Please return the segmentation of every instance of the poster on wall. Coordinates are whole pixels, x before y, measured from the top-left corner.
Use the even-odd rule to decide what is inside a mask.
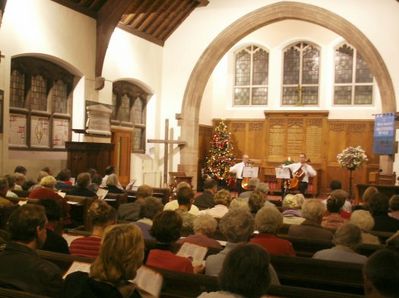
[[[49,120],[47,117],[35,116],[31,116],[31,136],[30,138],[32,147],[43,148],[49,148]]]
[[[69,133],[69,120],[67,119],[53,119],[53,133],[52,142],[53,148],[65,149],[65,142],[68,141]]]
[[[27,121],[27,117],[26,115],[14,114],[10,114],[9,138],[9,144],[10,146],[19,147],[27,147],[26,132]]]
[[[395,113],[385,113],[383,114],[378,114],[375,116],[374,135],[374,141],[373,148],[374,154],[383,155],[391,155],[395,153],[394,147],[395,139]]]

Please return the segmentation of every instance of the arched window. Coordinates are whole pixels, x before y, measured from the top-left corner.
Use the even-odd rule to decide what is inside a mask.
[[[34,57],[20,57],[12,59],[11,64],[10,101],[9,147],[13,149],[29,149],[27,150],[44,149],[48,150],[57,149],[65,150],[65,142],[70,139],[71,105],[74,76],[69,72],[63,68],[51,62]]]
[[[369,105],[373,103],[373,76],[366,63],[358,51],[348,44],[344,43],[336,48],[335,53],[335,74],[334,97],[334,105]]]
[[[282,105],[318,105],[319,77],[320,50],[317,46],[306,42],[300,42],[291,45],[286,48],[284,52],[283,73]]]
[[[234,100],[233,104],[237,106],[242,105],[266,105],[268,96],[268,70],[269,56],[268,52],[264,49],[254,45],[251,45],[238,51],[235,55],[235,71],[234,94]]]
[[[145,151],[146,114],[146,106],[148,95],[149,94],[138,86],[128,81],[118,81],[113,83],[113,108],[112,119],[111,121],[113,126],[118,126],[131,127],[133,135],[132,142],[132,151],[136,153],[144,153]]]

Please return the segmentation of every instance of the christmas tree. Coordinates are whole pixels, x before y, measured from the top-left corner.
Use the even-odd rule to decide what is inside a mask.
[[[226,124],[222,121],[215,127],[213,136],[211,140],[211,147],[207,158],[205,167],[204,174],[209,176],[214,179],[219,181],[226,180],[228,176],[230,166],[233,164],[233,146],[231,140],[231,135],[227,128]]]

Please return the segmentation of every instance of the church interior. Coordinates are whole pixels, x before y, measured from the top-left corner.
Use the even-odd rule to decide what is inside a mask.
[[[44,171],[55,176],[68,170],[67,177],[75,183],[80,173],[93,170],[101,177],[117,176],[116,187],[129,188],[129,192],[103,195],[116,210],[124,204],[139,202],[139,186],[146,185],[167,205],[170,193],[179,193],[178,182],[188,182],[196,196],[206,192],[209,164],[217,127],[224,125],[230,148],[228,164],[223,164],[223,179],[243,179],[242,172],[227,176],[228,169],[248,154],[250,167],[257,167],[256,178],[268,187],[266,193],[282,209],[285,181],[276,177],[277,169],[298,160],[305,153],[307,162],[317,173],[306,179],[306,200],[330,198],[333,182],[338,180],[354,205],[359,203],[370,186],[392,198],[399,193],[399,159],[396,133],[398,128],[399,62],[396,49],[399,44],[399,0],[291,0],[33,0],[0,0],[0,176],[12,175],[19,166],[25,167],[24,179],[40,183]],[[314,243],[304,240],[293,242],[297,260],[272,258],[270,262],[275,268],[282,284],[271,284],[272,297],[338,297],[340,292],[350,297],[368,295],[359,264],[335,264],[310,258],[317,250],[332,247],[332,238]],[[164,282],[161,297],[196,297],[200,289],[217,290],[217,281],[202,275],[197,279],[160,270]],[[67,194],[69,198],[68,216],[77,215],[79,223],[88,231],[93,228],[88,216],[92,201]],[[375,232],[379,244],[363,244],[360,254],[368,257],[395,235],[396,229]],[[351,147],[364,149],[365,158],[353,167],[344,165],[338,155]],[[378,140],[376,127],[380,118],[391,119],[388,138]],[[41,252],[42,258],[63,264],[79,261],[76,256],[66,259]],[[303,279],[289,272],[290,265],[310,268]],[[324,267],[331,271],[332,281],[316,277]],[[285,221],[279,232],[285,240],[294,241],[286,235],[289,228]],[[232,190],[233,197],[243,192],[239,183]],[[383,153],[376,148],[377,141],[389,149]],[[0,269],[0,296],[8,294],[2,290],[2,274]],[[94,260],[82,256],[82,263],[90,263]],[[180,293],[173,288],[174,282],[182,289]],[[32,198],[27,191],[20,196]],[[5,222],[0,211],[0,224]],[[231,242],[223,234],[222,241]],[[304,285],[314,280],[313,286]]]

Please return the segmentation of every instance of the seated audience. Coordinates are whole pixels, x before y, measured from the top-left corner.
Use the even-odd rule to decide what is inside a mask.
[[[241,193],[240,192],[239,199],[244,199],[247,203],[248,201],[250,196],[253,191],[255,191],[255,190],[259,183],[260,182],[258,178],[250,178],[248,182],[247,190]]]
[[[228,209],[230,210],[239,209],[244,209],[249,212],[250,212],[250,209],[248,204],[249,203],[244,200],[237,198],[233,198],[231,201]]]
[[[338,189],[342,189],[342,185],[341,181],[337,180],[332,180],[330,183],[330,188],[331,192]]]
[[[71,242],[70,247],[70,251],[72,255],[82,256],[95,258],[98,256],[100,248],[102,238],[106,227],[116,223],[116,212],[114,208],[109,205],[104,201],[100,200],[95,200],[91,205],[88,210],[87,215],[90,222],[92,226],[91,236],[81,237],[76,239]]]
[[[40,249],[46,240],[46,231],[45,226],[47,221],[44,208],[34,204],[27,204],[16,209],[9,218],[8,227],[11,237],[11,241],[7,243],[4,251],[0,253],[0,286],[15,289],[44,296],[55,297],[60,297],[63,282],[60,269],[52,263],[42,259],[38,255],[35,250]]]
[[[164,211],[169,210],[173,211],[177,209],[178,209],[179,205],[177,200],[176,197],[174,199],[165,204],[164,209]],[[196,216],[199,215],[199,208],[193,204],[192,203],[189,213],[194,215]],[[189,184],[186,182],[180,182],[176,187],[176,195],[179,190],[179,189],[183,187],[187,187],[191,188],[190,184]]]
[[[48,166],[44,167],[40,170],[47,173],[47,175],[52,175],[52,172]]]
[[[193,204],[199,208],[199,210],[202,210],[211,208],[215,206],[214,195],[217,191],[217,185],[216,181],[210,178],[209,178],[204,181],[204,189],[203,193],[195,198],[195,200]]]
[[[299,193],[297,194],[287,194],[284,198],[282,203],[283,213],[282,211],[283,219],[283,223],[286,224],[300,224],[306,219],[302,217],[302,213],[301,209],[305,199],[303,195],[304,194]]]
[[[372,215],[374,219],[375,223],[373,230],[377,231],[394,232],[399,231],[399,220],[396,219],[388,215],[389,205],[389,200],[384,194],[377,192],[369,199],[368,204],[369,210]]]
[[[265,196],[262,192],[258,191],[255,190],[255,191],[251,193],[250,198],[249,196],[248,204],[251,214],[253,214],[254,217],[258,211],[264,206],[270,206],[274,207],[276,206],[268,201],[267,201]]]
[[[77,178],[76,185],[74,186],[70,189],[65,192],[69,195],[82,196],[89,197],[97,197],[96,193],[88,189],[88,187],[91,183],[91,178],[89,173],[88,172],[84,172],[79,174]]]
[[[121,224],[108,227],[104,235],[104,238],[99,255],[91,266],[89,273],[78,271],[68,275],[65,280],[63,295],[62,297],[69,298],[79,298],[96,297],[119,298],[126,297],[128,298],[141,297],[140,290],[131,281],[135,278],[137,270],[142,264],[144,256],[144,243],[142,235],[140,231],[136,226],[129,224]]]
[[[215,218],[221,218],[228,212],[231,200],[231,196],[230,192],[224,189],[222,189],[217,192],[214,197],[215,205],[215,206],[209,209],[200,211],[200,214],[206,214],[210,215]]]
[[[32,180],[26,181],[24,184],[23,189],[28,191],[30,192],[37,188],[39,188],[41,187],[40,182],[44,177],[49,176],[47,172],[43,171],[39,171],[38,177],[37,178],[36,183]]]
[[[8,190],[6,194],[6,198],[7,198],[13,201],[18,201],[19,199],[18,195],[12,191],[14,189],[15,185],[15,175],[5,175],[4,178],[6,178],[8,183]]]
[[[155,240],[155,239],[150,233],[151,228],[153,224],[153,220],[155,216],[162,212],[163,208],[163,205],[158,198],[152,197],[146,197],[142,206],[141,205],[139,220],[135,222],[135,226],[136,224],[141,230],[143,234],[144,239],[147,240]]]
[[[121,194],[125,192],[121,186],[119,182],[118,176],[115,174],[110,174],[107,179],[105,189],[107,189],[109,193]]]
[[[269,287],[271,283],[270,271],[267,269],[270,264],[270,257],[266,252],[256,245],[250,244],[241,244],[228,253],[224,261],[223,266],[218,279],[219,280],[220,292],[202,293],[198,298],[225,297],[247,297],[252,298],[264,297],[267,293]]]
[[[367,261],[367,257],[359,254],[354,251],[360,243],[361,245],[361,230],[356,226],[352,224],[346,224],[337,229],[333,239],[334,247],[330,249],[326,249],[316,252],[313,256],[314,259],[319,259],[335,261],[354,263],[364,263]]]
[[[56,189],[66,192],[72,188],[71,174],[71,170],[67,169],[62,169],[57,175],[55,178],[56,178],[57,182],[55,186]]]
[[[196,216],[190,213],[189,212],[190,209],[194,198],[194,194],[193,190],[189,187],[183,187],[178,190],[177,195],[177,199],[179,206],[175,211],[176,211],[176,213],[180,215],[182,219],[182,227],[181,234],[182,236],[186,236],[190,235],[194,233],[193,228],[193,222],[196,217]]]
[[[129,203],[121,204],[118,209],[118,219],[125,221],[136,221],[140,219],[140,215],[141,209],[147,197],[151,197],[153,193],[153,189],[149,186],[144,184],[144,185],[139,186],[136,193],[136,200],[133,202]]]
[[[23,175],[26,176],[27,174],[27,169],[23,166],[16,166],[15,171],[14,169],[14,173],[18,173]]]
[[[264,195],[265,201],[269,201],[266,199],[268,198],[269,187],[268,183],[263,182],[259,182],[255,189],[255,191],[259,192]]]
[[[100,186],[102,188],[106,188],[107,186],[107,180],[109,176],[110,175],[115,173],[115,169],[114,166],[108,166],[105,170],[105,174],[103,178],[102,179]],[[124,190],[123,189],[122,185],[121,185],[118,180],[118,185],[116,186],[122,190]]]
[[[349,193],[344,190],[340,189],[339,189],[332,191],[327,199],[322,201],[325,205],[327,205],[327,201],[329,198],[333,198],[339,202],[336,202],[341,204],[343,204],[342,205],[339,212],[340,216],[345,219],[349,219],[351,215],[352,209],[352,205],[349,200]]]
[[[347,220],[342,217],[340,213],[341,210],[344,204],[344,201],[339,199],[338,197],[334,195],[334,191],[329,197],[327,200],[326,204],[327,208],[327,213],[324,217],[323,215],[321,226],[324,228],[335,230],[347,222]]]
[[[26,180],[26,176],[24,174],[17,172],[15,174],[14,172],[15,180],[14,190],[18,191],[22,191],[23,189],[24,184]]]
[[[355,211],[356,210],[360,209],[367,210],[369,209],[368,205],[369,201],[374,194],[378,193],[378,189],[377,188],[373,186],[370,186],[366,188],[362,196],[362,201],[361,199],[360,205],[354,207]]]
[[[378,237],[370,233],[369,232],[373,229],[374,225],[374,220],[369,211],[365,210],[355,210],[352,214],[349,222],[359,227],[361,231],[362,240],[361,243],[364,244],[372,244],[379,245],[380,241]]]
[[[365,297],[370,298],[395,298],[399,297],[399,257],[399,253],[396,251],[388,249],[383,249],[377,251],[370,256],[364,266],[363,271],[364,285]]]
[[[69,254],[69,249],[67,241],[63,238],[61,234],[63,229],[61,220],[62,212],[62,208],[58,202],[50,199],[44,199],[40,200],[39,204],[45,208],[45,211],[48,222],[46,224],[47,238],[42,248],[42,250],[50,251],[55,252]]]
[[[261,245],[270,255],[276,255],[295,256],[296,254],[293,248],[292,243],[287,240],[280,238],[276,236],[279,230],[283,224],[283,217],[279,210],[274,206],[265,206],[259,210],[255,217],[255,229],[258,230],[259,234],[253,236],[253,238],[249,242]]]
[[[387,214],[391,217],[395,219],[399,220],[399,195],[394,195],[390,198],[389,203],[389,209],[391,211]]]
[[[182,225],[182,218],[174,211],[163,211],[154,218],[153,225],[151,229],[151,234],[157,241],[155,248],[150,250],[146,263],[147,265],[163,269],[182,272],[194,273],[203,270],[203,266],[198,266],[194,267],[188,258],[178,256],[174,254],[175,250],[175,243],[180,237]]]
[[[190,235],[176,242],[180,244],[186,243],[190,243],[205,247],[220,249],[223,248],[218,241],[212,238],[217,228],[217,221],[210,215],[205,214],[197,216],[194,220],[193,227],[194,231],[194,235]]]
[[[3,177],[1,177],[0,180],[0,207],[3,207],[12,206],[13,204],[6,196],[9,189],[7,179]]]
[[[291,237],[320,240],[324,240],[328,241],[331,240],[333,235],[331,231],[328,230],[321,227],[322,218],[325,212],[325,206],[320,200],[316,199],[308,199],[303,203],[302,208],[302,216],[306,219],[299,225],[292,225],[289,227],[288,234]]]

